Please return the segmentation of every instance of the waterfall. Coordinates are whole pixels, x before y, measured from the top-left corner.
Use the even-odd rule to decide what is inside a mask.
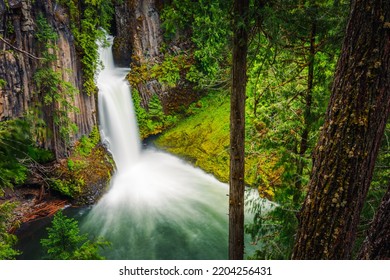
[[[91,238],[101,236],[113,244],[100,252],[108,259],[227,259],[228,255],[228,187],[210,175],[169,154],[153,149],[141,149],[129,86],[125,78],[130,69],[115,68],[111,49],[113,38],[108,36],[108,45],[101,43],[99,47],[100,58],[104,67],[97,75],[97,84],[99,88],[99,117],[101,138],[113,155],[117,168],[112,178],[108,191],[97,204],[90,208],[68,208],[67,214],[78,219],[83,232],[89,234]],[[21,240],[20,248],[27,259],[42,258],[39,240],[47,237],[47,221],[38,220],[29,231],[33,233],[34,238],[28,235]],[[247,193],[249,204],[256,205],[253,209],[263,208],[270,209],[269,203],[258,200],[258,194],[255,190]],[[250,245],[250,236],[246,235],[245,251],[250,256],[257,247]],[[247,221],[252,222],[254,214],[247,210],[246,215]]]
[[[104,68],[97,76],[97,83],[99,90],[99,115],[101,136],[112,154],[118,169],[111,181],[109,190],[82,221],[82,229],[94,236],[102,236],[113,244],[102,253],[109,259],[227,259],[228,216],[227,185],[220,182],[210,175],[169,154],[153,149],[141,150],[129,86],[124,78],[128,70],[114,67],[111,49],[112,38],[108,38],[110,46],[100,45],[99,52]]]
[[[112,45],[113,37],[107,37],[108,43],[107,47],[102,41],[99,46],[100,53],[100,57],[103,63],[104,68],[100,71],[97,77],[97,85],[99,89],[99,109],[100,131],[103,143],[106,143],[112,155],[117,166],[118,173],[133,165],[138,159],[140,155],[140,151],[141,147],[139,139],[137,123],[134,117],[134,113],[129,85],[125,80],[125,76],[129,70],[125,68],[115,68],[112,52]]]

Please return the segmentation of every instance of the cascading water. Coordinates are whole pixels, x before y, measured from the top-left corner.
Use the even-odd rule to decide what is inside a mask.
[[[117,170],[111,181],[110,189],[93,208],[68,208],[63,211],[78,220],[82,231],[93,237],[102,236],[113,245],[100,252],[108,259],[227,259],[228,240],[228,187],[211,176],[175,157],[153,149],[141,150],[129,86],[124,77],[129,69],[115,68],[111,51],[112,37],[108,37],[109,46],[100,46],[100,58],[105,66],[96,79],[99,89],[99,115],[102,140],[106,143],[114,158]],[[39,240],[47,237],[47,228],[51,219],[43,219],[22,225],[23,230],[19,232],[18,249],[23,252],[19,259],[41,259],[44,255]],[[247,201],[250,208],[267,210],[273,207],[270,203],[264,200],[259,200],[256,190],[247,192]],[[257,247],[250,244],[250,238],[247,234],[245,248],[247,254],[251,255]],[[246,209],[246,220],[251,223],[253,216],[250,209]]]
[[[213,177],[168,154],[150,149],[141,151],[129,87],[124,78],[127,69],[115,68],[110,47],[100,46],[100,57],[105,68],[98,75],[97,83],[99,88],[99,113],[102,139],[107,143],[117,165],[117,171],[112,179],[109,191],[91,211],[82,222],[82,229],[92,235],[102,236],[113,244],[102,253],[109,259],[227,259],[228,208],[227,197],[227,185],[218,181]]]
[[[100,57],[104,66],[103,70],[99,74],[97,80],[97,85],[99,89],[99,117],[101,128],[101,135],[102,139],[108,146],[113,156],[119,173],[133,165],[138,159],[140,155],[140,143],[138,135],[138,130],[135,118],[128,84],[124,80],[125,76],[129,69],[115,68],[111,49],[113,37],[107,37],[109,47],[102,43],[100,45]]]

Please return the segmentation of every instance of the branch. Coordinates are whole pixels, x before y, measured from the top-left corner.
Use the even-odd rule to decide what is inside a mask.
[[[39,57],[38,57],[28,52],[18,48],[13,45],[1,36],[0,35],[0,40],[13,49],[23,54],[24,54],[33,59],[40,60],[41,60],[45,58]]]

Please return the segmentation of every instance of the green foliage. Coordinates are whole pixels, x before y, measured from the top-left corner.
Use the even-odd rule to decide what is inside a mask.
[[[44,59],[34,74],[33,78],[37,88],[37,92],[40,97],[42,104],[37,106],[42,106],[49,109],[52,113],[51,117],[54,125],[54,127],[49,127],[53,134],[57,129],[60,136],[65,142],[69,142],[70,136],[77,131],[78,128],[70,118],[69,113],[74,112],[78,112],[78,108],[73,105],[74,98],[78,91],[71,83],[64,80],[62,71],[55,70],[53,63],[58,59],[55,53],[57,49],[55,43],[58,38],[58,35],[43,16],[40,14],[37,18],[37,23],[38,29],[35,36],[40,43],[44,45],[44,50],[43,55]],[[43,114],[35,117],[39,118],[44,118]],[[41,110],[34,111],[39,114],[42,114]]]
[[[22,120],[14,120],[10,121],[0,122],[0,196],[2,193],[4,188],[11,187],[15,184],[20,184],[24,182],[27,176],[28,169],[26,167],[22,162],[28,157],[28,150],[31,143],[31,136],[29,130],[28,124]]]
[[[98,60],[98,47],[96,43],[97,39],[103,39],[105,35],[104,30],[110,30],[110,24],[114,14],[114,6],[115,1],[111,0],[56,0],[61,4],[65,6],[69,9],[72,32],[75,38],[77,47],[80,54],[83,72],[84,89],[86,93],[91,94],[96,93],[96,87],[94,81],[95,74],[100,64]],[[79,5],[84,8],[79,11]]]
[[[49,179],[49,182],[50,188],[62,194],[71,198],[75,197],[81,193],[83,187],[85,187],[85,181],[81,178],[73,178],[69,179]]]
[[[49,238],[41,239],[41,243],[46,252],[49,259],[60,260],[100,260],[104,258],[99,254],[98,249],[108,245],[108,243],[100,239],[95,241],[88,240],[87,236],[80,233],[77,221],[72,218],[67,217],[60,211],[56,213],[52,222],[52,226],[47,229]]]
[[[174,0],[171,4],[167,5],[162,12],[161,16],[162,20],[162,26],[164,30],[164,34],[167,40],[188,40],[187,35],[195,47],[193,54],[196,63],[192,65],[187,74],[187,79],[192,82],[198,83],[199,87],[203,87],[220,83],[228,78],[228,71],[221,66],[226,65],[229,58],[229,39],[231,32],[229,22],[229,10],[231,6],[231,1],[226,0],[210,1],[203,0],[199,1],[192,1],[188,0],[182,1]],[[183,38],[175,38],[176,34],[183,34]]]
[[[167,87],[175,87],[181,78],[185,78],[184,73],[188,72],[188,70],[191,66],[190,59],[187,55],[183,54],[178,55],[174,56],[166,54],[161,63],[156,63],[152,65],[147,64],[143,64],[139,65],[133,64],[131,71],[126,78],[129,80],[129,84],[136,88],[138,84],[146,82],[152,80],[157,79],[159,83]]]
[[[1,196],[5,188],[11,188],[15,185],[23,184],[26,179],[29,172],[29,166],[32,162],[37,163],[44,163],[53,160],[53,154],[49,151],[36,147],[34,142],[32,141],[31,126],[30,122],[24,119],[16,119],[14,120],[0,122],[0,196]]]
[[[141,105],[141,98],[138,93],[136,89],[132,89],[132,97],[135,111],[139,128],[140,135],[143,139],[151,135],[155,135],[160,133],[164,130],[170,127],[177,122],[177,116],[168,115],[164,114],[162,106],[160,101],[157,95],[153,95],[149,102],[149,109],[144,109]]]
[[[100,143],[100,134],[97,126],[95,126],[88,137],[84,135],[80,139],[78,144],[75,149],[76,155],[85,156],[89,156],[93,148],[95,148],[98,143]]]
[[[51,151],[39,148],[35,146],[31,145],[29,145],[28,148],[28,154],[30,158],[34,161],[38,163],[45,163],[53,161],[55,159],[53,154]]]
[[[151,70],[152,72],[151,77],[153,78],[157,78],[160,83],[168,86],[169,87],[175,87],[180,78],[180,72],[183,67],[185,66],[178,63],[183,62],[182,57],[183,56],[165,56],[163,61],[161,64],[157,64],[153,66]]]
[[[348,7],[346,1],[303,1],[287,0],[289,1],[276,1],[263,9],[259,15],[262,20],[262,31],[253,38],[249,51],[249,61],[247,95],[247,143],[246,150],[248,157],[260,154],[273,154],[277,160],[272,168],[282,170],[278,186],[274,190],[273,200],[281,206],[264,215],[259,214],[247,229],[256,239],[261,240],[255,258],[288,259],[292,249],[297,221],[295,216],[305,195],[305,186],[309,179],[311,160],[310,156],[318,136],[329,97],[335,64],[338,56]],[[310,77],[310,65],[312,64],[314,76]],[[255,181],[260,183],[264,180],[259,176]]]
[[[84,160],[76,160],[68,159],[67,164],[68,169],[73,172],[77,172],[81,170],[82,170],[88,166],[88,163]]]
[[[67,164],[69,170],[72,171],[74,170],[75,166],[75,164],[73,160],[72,159],[68,159]]]
[[[207,172],[214,174],[219,180],[227,182],[229,174],[229,156],[228,152],[229,142],[229,109],[230,105],[228,95],[223,92],[213,92],[199,101],[190,106],[187,111],[187,117],[176,126],[169,130],[159,137],[156,143],[157,145],[166,149],[170,152],[177,154],[187,159]]]
[[[47,180],[51,189],[56,191],[63,195],[68,197],[74,200],[74,202],[78,203],[91,193],[91,191],[97,184],[101,184],[103,180],[108,180],[115,164],[113,162],[102,145],[100,145],[100,136],[98,128],[94,127],[88,136],[83,136],[76,144],[76,145],[66,160],[61,160],[54,171],[48,174],[49,179]]]
[[[0,89],[4,88],[6,85],[7,84],[5,80],[0,78]]]
[[[58,35],[47,21],[43,16],[42,14],[39,14],[36,20],[37,25],[38,29],[35,35],[35,36],[39,42],[44,42],[49,41],[46,43],[51,44],[57,40],[58,39]]]
[[[63,81],[62,74],[60,71],[56,71],[49,67],[45,67],[36,71],[33,78],[37,86],[38,93],[43,94],[43,106],[52,109],[53,113],[52,119],[56,129],[58,129],[61,137],[64,141],[68,143],[71,135],[79,130],[77,126],[69,117],[70,112],[79,112],[79,109],[72,104],[75,96],[78,92],[74,86],[69,82]]]
[[[12,35],[15,34],[15,28],[13,24],[13,22],[11,18],[8,18],[6,22],[6,31],[8,35]]]
[[[77,144],[75,148],[74,152],[68,159],[66,163],[66,168],[61,175],[61,178],[54,177],[49,180],[50,186],[53,190],[57,191],[63,195],[67,196],[71,198],[75,198],[81,194],[83,190],[87,185],[86,180],[87,179],[83,171],[90,166],[89,157],[93,158],[92,157],[92,152],[100,142],[100,134],[98,128],[94,127],[88,137],[84,135],[82,137]]]
[[[13,250],[13,246],[17,243],[17,239],[15,235],[7,233],[7,227],[14,208],[16,207],[16,203],[7,202],[0,204],[0,260],[10,260],[15,259],[15,257],[21,253],[14,249]]]

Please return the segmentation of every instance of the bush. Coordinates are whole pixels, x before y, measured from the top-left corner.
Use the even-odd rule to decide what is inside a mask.
[[[74,259],[81,260],[99,260],[104,259],[98,252],[99,248],[109,245],[109,243],[100,239],[94,241],[90,241],[85,234],[81,234],[79,228],[78,223],[75,219],[66,217],[61,210],[56,213],[52,222],[52,226],[47,229],[49,238],[41,239],[41,244],[45,250],[49,259],[60,260],[70,260]]]
[[[72,198],[80,194],[82,189],[85,185],[84,179],[80,178],[74,178],[69,180],[61,179],[50,179],[50,186],[53,190],[57,191],[63,195],[67,196]]]
[[[88,137],[84,135],[81,138],[75,150],[77,155],[84,156],[89,156],[91,152],[94,147],[100,142],[100,134],[98,128],[95,126]]]
[[[0,260],[10,260],[15,259],[15,257],[21,253],[14,249],[13,250],[13,246],[17,243],[17,239],[15,235],[7,233],[7,225],[13,210],[16,206],[15,203],[6,202],[0,205]]]
[[[164,114],[161,102],[157,95],[153,95],[149,102],[149,109],[147,110],[140,105],[141,99],[137,90],[133,89],[132,94],[133,101],[141,138],[144,139],[151,135],[155,135],[160,133],[164,130],[174,125],[177,121],[177,117],[172,115],[168,115]]]

